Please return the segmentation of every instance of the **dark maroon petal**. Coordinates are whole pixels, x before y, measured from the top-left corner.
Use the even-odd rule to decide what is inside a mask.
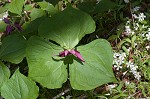
[[[69,51],[67,50],[65,50],[59,53],[60,58],[61,57],[64,57],[68,55],[69,53]]]
[[[81,52],[75,51],[75,56],[82,61],[85,62],[80,53]]]
[[[8,18],[4,18],[4,22],[8,24],[10,24],[10,20]]]
[[[70,50],[69,52],[74,55],[75,55],[75,50]]]
[[[6,27],[6,31],[5,31],[7,35],[11,33],[13,30],[13,26],[9,25]]]
[[[69,52],[70,51],[66,50],[64,52],[66,57],[69,53]]]
[[[65,50],[59,53],[60,58],[61,57],[64,57],[70,55],[71,54],[75,56],[83,62],[84,62],[84,60],[81,55],[80,52],[76,51],[77,50],[73,50],[67,51],[69,50]]]
[[[20,23],[15,22],[14,24],[16,28],[20,31],[24,30],[22,29],[21,25],[18,24]]]
[[[65,57],[65,52],[63,51],[64,52],[60,52],[59,55],[61,57]]]

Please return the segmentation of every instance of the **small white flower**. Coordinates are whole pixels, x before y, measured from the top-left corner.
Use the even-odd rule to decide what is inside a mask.
[[[108,96],[111,95],[109,94],[111,93],[108,93],[104,95]]]
[[[8,12],[3,13],[1,14],[2,16],[0,19],[1,22],[3,19],[8,17]]]
[[[124,0],[125,3],[129,3],[129,0]]]
[[[132,32],[130,26],[125,26],[125,29],[126,35],[130,35]]]
[[[134,75],[134,79],[135,78],[138,80],[140,80],[141,76],[139,72],[137,72],[138,66],[134,65],[134,63],[130,61],[126,63],[127,68],[130,68],[130,72]]]
[[[118,53],[114,53],[114,57],[113,55],[114,58],[118,58],[120,54]]]
[[[140,80],[141,76],[139,72],[135,72],[134,75],[134,77],[138,80]]]
[[[122,53],[122,55],[121,53],[122,57],[126,57],[126,53]]]
[[[147,39],[149,42],[150,40],[150,32],[149,32],[145,35]]]
[[[130,68],[132,73],[137,70],[138,66],[130,65]]]
[[[118,65],[114,65],[114,66],[116,69],[117,70],[123,69],[122,68],[122,66]]]
[[[118,70],[122,69],[122,65],[125,61],[124,62],[126,55],[126,53],[114,53],[114,54],[113,58],[114,56],[113,65],[116,69],[117,70]]]
[[[129,25],[130,25],[130,21],[127,21],[126,24]]]
[[[146,46],[146,49],[149,50],[150,48],[150,46]]]
[[[143,37],[145,37],[145,34],[143,33],[140,35]]]
[[[134,24],[134,29],[137,30],[138,30],[139,26],[139,24],[137,23]]]
[[[118,85],[116,84],[111,84],[113,85],[109,85],[107,86],[109,90],[110,90],[116,87]]]
[[[130,61],[126,63],[127,68],[131,67],[130,66],[130,65],[134,64]]]
[[[8,12],[5,12],[3,16],[3,18],[7,18],[8,16]]]
[[[140,8],[141,7],[137,6],[133,8],[134,13],[135,12],[139,10]]]
[[[67,94],[66,99],[71,99],[72,96],[68,95]]]
[[[139,44],[136,43],[134,43],[134,47],[135,47]]]
[[[130,33],[133,35],[136,33],[133,31]]]
[[[95,0],[97,1],[96,5],[97,4],[102,0]],[[82,2],[84,2],[83,0]]]
[[[131,83],[129,81],[125,81],[125,84],[128,85]]]
[[[124,73],[123,71],[123,76],[126,75],[127,71],[125,71]]]
[[[138,17],[138,19],[140,22],[144,20],[146,17],[144,14],[145,13],[140,13]]]
[[[149,33],[150,32],[150,28],[148,28]]]
[[[64,93],[63,91],[62,95],[66,94]]]
[[[136,19],[139,17],[135,14],[132,14],[132,17]]]
[[[130,47],[126,50],[129,52],[130,52],[132,48]]]

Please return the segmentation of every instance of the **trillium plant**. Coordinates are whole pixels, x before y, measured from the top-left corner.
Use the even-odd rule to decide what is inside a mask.
[[[51,89],[61,88],[64,82],[65,83],[68,79],[72,88],[78,90],[90,90],[107,83],[112,82],[116,82],[116,80],[112,70],[113,54],[112,49],[108,41],[104,39],[97,39],[85,45],[79,45],[80,40],[87,34],[93,33],[96,27],[95,23],[91,16],[84,12],[78,9],[73,8],[69,6],[64,10],[59,12],[50,17],[44,17],[40,22],[37,27],[38,33],[29,36],[23,35],[28,31],[23,31],[22,27],[18,24],[14,24],[12,25],[8,19],[4,19],[6,26],[6,30],[9,35],[2,39],[2,43],[0,51],[0,57],[2,61],[8,61],[15,64],[19,64],[23,59],[27,59],[28,69],[28,76],[25,76],[19,72],[19,69],[16,70],[10,78],[10,72],[8,67],[1,62],[0,65],[0,75],[3,75],[0,82],[1,94],[4,98],[9,99],[36,99],[38,95],[38,86],[34,83],[36,82],[45,87]],[[7,27],[8,26],[18,29],[22,33],[9,33],[13,30]],[[11,12],[14,13],[12,8],[11,10],[7,9]],[[13,1],[9,6],[13,6],[11,4],[17,1]],[[19,15],[19,10],[15,13]],[[17,94],[20,93],[20,95]]]
[[[41,37],[35,36],[31,37],[28,42],[27,49],[27,59],[29,67],[29,77],[38,82],[44,86],[48,88],[60,88],[64,82],[66,82],[68,78],[69,78],[71,85],[74,89],[81,90],[89,90],[99,86],[106,83],[115,81],[115,78],[113,74],[112,67],[113,56],[112,49],[110,45],[106,40],[102,39],[98,39],[88,44],[80,46],[78,46],[79,41],[83,38],[85,34],[88,34],[94,32],[95,28],[95,23],[91,17],[87,14],[79,10],[74,9],[70,7],[68,7],[68,8],[50,18],[45,19],[41,24],[39,27],[39,36]],[[48,41],[49,40],[51,40],[55,42],[55,44]],[[69,72],[67,70],[68,68]]]

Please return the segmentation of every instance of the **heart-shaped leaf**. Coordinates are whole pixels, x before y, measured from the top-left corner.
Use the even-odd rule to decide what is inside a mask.
[[[8,81],[4,83],[1,89],[1,95],[6,99],[36,99],[38,95],[38,88],[34,82],[25,76],[20,73],[19,70],[16,70],[16,71],[13,75]]]
[[[60,1],[62,0],[44,0],[48,2],[49,2],[54,5],[55,5]]]
[[[4,32],[7,26],[7,25],[4,21],[0,21],[0,32]]]
[[[22,9],[24,4],[24,0],[12,0],[12,1],[7,7],[7,9],[11,12],[16,14],[21,15]]]
[[[6,37],[2,40],[2,44],[0,50],[0,59],[12,62],[12,63],[16,63],[16,64],[21,62],[25,56],[26,42],[26,41],[22,36],[16,35],[10,35]]]
[[[39,35],[45,38],[51,39],[52,40],[56,42],[61,45],[61,47],[65,48],[66,49],[70,49],[74,48],[85,35],[88,34],[92,33],[95,29],[95,23],[91,16],[79,10],[69,7],[63,11],[59,13],[54,15],[54,16],[43,21],[39,28]]]
[[[4,83],[8,80],[10,76],[10,72],[7,66],[5,65],[1,62],[0,63],[0,89],[1,87],[3,84]],[[0,90],[0,91],[1,91],[2,90]]]
[[[53,58],[54,57],[60,52],[63,50],[62,48],[51,43],[47,40],[45,40],[42,38],[35,36],[34,36],[29,39],[27,49],[27,59],[29,67],[29,77],[38,82],[45,87],[53,89],[56,88],[60,88],[64,82],[66,82],[68,76],[67,71],[67,67],[62,60],[58,61],[57,59]]]
[[[30,23],[25,23],[23,27],[24,27],[24,34],[27,38],[33,36],[33,35],[37,35],[38,33],[38,28],[41,23],[41,21],[42,21],[47,17],[39,17],[41,18],[36,18],[35,20],[28,22]]]
[[[46,12],[44,10],[36,8],[33,8],[30,14],[31,19],[32,21],[36,19],[46,15]]]
[[[115,10],[113,9],[120,6],[110,0],[100,0],[100,2],[96,5],[95,10],[95,12],[98,12],[96,13],[101,12],[102,14],[102,12],[110,10]]]
[[[103,84],[105,84],[111,82],[116,81],[115,77],[112,70],[113,55],[111,46],[110,45],[106,40],[102,39],[98,39],[86,45],[77,47],[77,49],[81,54],[82,55],[85,62],[83,62],[81,63],[79,59],[75,59],[71,65],[69,67],[69,72],[71,85],[74,89],[83,90],[90,90],[95,88]]]
[[[92,14],[95,8],[97,0],[81,0],[84,2],[79,3],[77,6],[79,9],[85,12]]]
[[[48,2],[45,2],[41,1],[43,2],[38,2],[38,5],[42,8],[40,9],[48,11],[49,14],[52,15],[56,14],[58,12],[58,8],[57,10],[53,5]]]

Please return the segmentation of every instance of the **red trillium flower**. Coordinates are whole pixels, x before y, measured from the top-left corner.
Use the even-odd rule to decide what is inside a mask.
[[[83,62],[85,62],[80,53],[80,52],[77,51],[72,49],[73,50],[65,50],[59,53],[60,58],[61,57],[64,57],[70,55],[74,55],[75,56]]]

